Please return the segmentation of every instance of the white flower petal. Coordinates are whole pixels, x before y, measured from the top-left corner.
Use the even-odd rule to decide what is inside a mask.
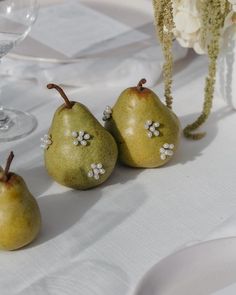
[[[193,46],[193,42],[190,40],[186,40],[181,38],[177,38],[177,40],[182,47],[187,48],[192,48]]]
[[[176,27],[176,29],[184,33],[192,33],[196,32],[200,29],[201,25],[200,19],[195,17],[192,15],[188,13],[184,12],[179,12],[175,15],[174,19]]]
[[[199,42],[195,42],[193,46],[193,48],[197,54],[205,54],[206,52]]]
[[[180,11],[181,11],[185,12],[190,13],[194,16],[198,16],[199,15],[198,4],[199,1],[195,0],[181,0],[183,1],[179,1],[179,4],[177,9]]]

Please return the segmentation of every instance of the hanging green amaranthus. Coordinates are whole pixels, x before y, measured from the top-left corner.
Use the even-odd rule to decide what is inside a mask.
[[[172,81],[173,63],[173,59],[172,48],[174,35],[173,34],[174,25],[173,16],[173,12],[172,1],[166,0],[153,0],[154,9],[157,31],[159,37],[163,52],[165,60],[164,66],[163,67],[163,71],[166,103],[167,107],[171,109],[173,100],[172,95]]]
[[[200,34],[201,36],[201,42],[206,46],[209,61],[208,70],[208,74],[205,83],[204,100],[203,109],[200,115],[195,122],[185,127],[184,132],[185,137],[193,139],[201,139],[206,133],[192,133],[197,129],[206,121],[210,114],[212,108],[212,104],[214,93],[215,81],[217,66],[217,61],[220,50],[220,38],[225,19],[231,8],[231,6],[227,0],[202,0],[200,9],[201,11],[201,15],[202,25]],[[172,51],[173,30],[174,26],[173,15],[173,4],[171,0],[153,0],[154,12],[157,31],[160,42],[162,45],[165,62],[163,69],[163,73],[165,85],[165,97],[167,106],[171,108],[172,104],[172,97],[171,93],[172,87],[173,58]]]

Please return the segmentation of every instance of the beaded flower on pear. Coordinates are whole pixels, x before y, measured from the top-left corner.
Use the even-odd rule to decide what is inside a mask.
[[[97,163],[93,163],[92,165],[91,163],[91,170],[89,170],[88,175],[89,178],[94,178],[95,180],[99,180],[100,176],[104,174],[105,174],[106,171],[105,170],[103,167],[104,166],[100,163],[96,164]]]
[[[103,113],[103,119],[102,117],[103,121],[107,121],[107,120],[111,119],[112,115],[112,108],[110,106],[106,106],[106,107]]]
[[[174,144],[170,144],[166,143],[160,148],[160,157],[162,161],[163,159],[163,161],[167,159],[168,157],[172,157],[174,154],[174,150],[173,152],[174,146]]]
[[[147,120],[144,125],[144,127],[147,131],[147,134],[149,138],[152,138],[153,136],[158,137],[160,135],[160,131],[157,129],[160,127],[160,123],[158,122],[154,122],[151,120]]]
[[[74,139],[73,144],[77,146],[78,145],[87,146],[88,144],[88,142],[91,138],[90,134],[86,133],[86,132],[82,130],[78,132],[77,131],[73,131],[71,134]]]
[[[46,134],[41,138],[41,148],[45,150],[47,150],[52,143],[52,139],[50,135]]]

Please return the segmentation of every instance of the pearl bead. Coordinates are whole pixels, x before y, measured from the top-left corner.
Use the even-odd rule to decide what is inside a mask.
[[[103,117],[103,121],[108,121],[111,117],[109,115],[105,114]]]
[[[93,172],[91,171],[88,172],[88,176],[89,178],[93,177]]]
[[[170,149],[174,149],[174,144],[170,144],[169,147]]]
[[[154,125],[154,127],[158,128],[160,125],[160,123],[159,122],[155,122]]]
[[[169,150],[165,150],[165,155],[168,156],[169,154]]]
[[[76,140],[72,143],[77,146],[79,143],[79,142],[80,141]]]
[[[86,146],[87,144],[88,143],[84,140],[83,140],[79,143],[83,146]]]
[[[149,129],[149,125],[146,123],[145,122],[144,128],[148,130]]]
[[[94,169],[98,166],[94,163],[92,163],[91,166],[92,169]]]
[[[164,148],[160,148],[160,153],[163,153],[161,154],[165,153],[165,149]]]
[[[113,113],[112,112],[112,109],[110,107],[106,107],[106,110],[105,111],[109,114]]]
[[[101,169],[103,165],[100,163],[98,165],[97,163],[97,168],[100,169]]]
[[[148,129],[152,132],[156,131],[155,130],[155,127],[153,126],[152,126]]]
[[[167,143],[166,143],[162,146],[166,149],[170,148],[169,147],[169,144]]]
[[[152,138],[152,134],[153,136],[152,132],[148,132],[147,134],[149,138]]]
[[[103,174],[101,175],[105,174],[105,169],[101,168],[103,169],[100,169],[100,174]]]
[[[147,123],[147,125],[151,126],[152,125],[152,121],[150,120],[149,120],[145,123]]]
[[[73,131],[72,134],[72,136],[76,138],[78,135],[79,134],[75,131]]]
[[[173,157],[174,152],[171,150],[166,151],[168,152],[167,155],[171,157],[172,155]]]
[[[94,178],[97,180],[99,180],[100,177],[97,173],[95,176],[94,174]]]
[[[100,171],[98,170],[100,169],[95,168],[93,171],[95,175],[98,175]]]
[[[160,133],[157,129],[156,131],[155,129],[154,134],[156,137],[159,136]]]
[[[90,135],[89,134],[85,134],[84,137],[84,139],[89,140],[90,139]]]
[[[83,131],[79,131],[79,136],[83,136],[84,135],[84,131],[82,130]]]
[[[166,155],[165,154],[161,154],[160,156],[161,160],[166,160]]]

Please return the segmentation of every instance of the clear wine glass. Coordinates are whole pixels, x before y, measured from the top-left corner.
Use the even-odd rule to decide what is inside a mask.
[[[27,36],[30,31],[32,26],[36,20],[38,13],[39,6],[37,0],[0,0],[0,59],[21,42]],[[31,115],[22,111],[5,108],[2,105],[1,93],[2,79],[0,79],[0,141],[9,141],[21,138],[28,134],[35,129],[37,122],[35,118]]]

